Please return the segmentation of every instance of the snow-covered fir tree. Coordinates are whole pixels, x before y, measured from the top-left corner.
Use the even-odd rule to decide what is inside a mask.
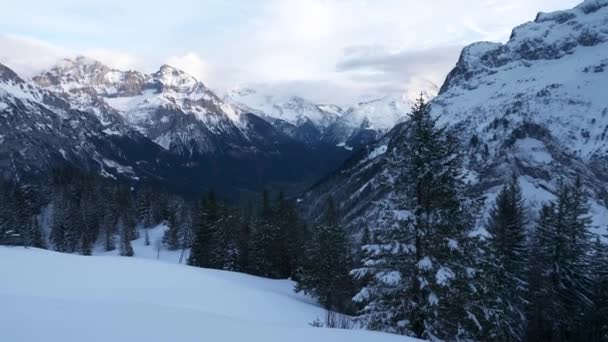
[[[400,199],[396,213],[400,222],[379,228],[386,231],[379,238],[379,244],[364,246],[366,257],[362,267],[352,272],[359,277],[372,274],[374,280],[354,298],[367,304],[362,312],[370,327],[428,339],[465,339],[477,336],[481,328],[478,310],[473,300],[478,296],[476,260],[478,249],[476,239],[469,237],[473,226],[470,213],[466,209],[462,188],[460,159],[458,141],[444,129],[436,127],[436,122],[430,115],[428,106],[421,97],[412,109],[407,136],[402,145],[392,157],[392,162],[401,165],[404,169],[403,176],[395,182],[395,193]]]
[[[530,284],[528,316],[528,340],[564,341],[577,339],[584,315],[592,307],[590,270],[591,263],[590,259],[591,239],[588,229],[590,221],[586,192],[578,179],[573,186],[560,182],[556,201],[543,206],[538,224],[534,232],[531,250]]]
[[[134,255],[134,252],[131,243],[129,229],[130,229],[122,217],[120,217],[117,224],[119,235],[120,255],[129,257]]]
[[[274,278],[281,278],[280,266],[281,264],[281,230],[276,222],[270,201],[270,197],[269,192],[265,190],[262,195],[262,200],[260,212],[254,224],[251,238],[250,267],[251,272],[258,275]]]
[[[212,227],[219,219],[219,210],[216,198],[214,192],[212,191],[197,204],[195,216],[193,220],[195,230],[190,255],[188,261],[189,265],[201,267],[211,267],[211,251],[213,244]]]
[[[584,323],[581,329],[582,333],[580,337],[585,340],[590,341],[608,341],[608,245],[598,236],[593,243],[593,247],[590,259],[591,260],[590,275],[592,282],[591,292],[591,297],[593,304],[589,309],[586,315]]]
[[[486,226],[487,236],[484,243],[483,268],[483,301],[482,305],[487,323],[483,333],[484,338],[490,340],[505,340],[518,341],[524,339],[526,326],[525,311],[527,284],[525,280],[525,272],[527,265],[527,245],[525,220],[526,214],[520,186],[516,178],[513,178],[510,183],[506,184],[499,193]]]
[[[212,241],[214,242],[210,250],[213,267],[225,270],[234,271],[238,269],[239,253],[237,236],[238,236],[239,219],[235,210],[229,207],[228,204],[223,204],[219,209],[218,219],[211,230],[213,235]]]
[[[349,271],[352,266],[348,239],[344,231],[338,222],[338,218],[334,202],[330,197],[327,202],[323,221],[312,228],[311,235],[305,247],[305,255],[299,276],[296,291],[302,291],[314,297],[327,309],[341,311],[348,309],[353,291],[353,287]]]

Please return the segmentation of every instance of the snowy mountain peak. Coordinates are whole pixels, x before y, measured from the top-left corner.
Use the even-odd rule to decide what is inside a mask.
[[[493,73],[500,68],[517,67],[523,66],[527,68],[533,67],[531,63],[561,59],[574,54],[578,49],[587,49],[608,42],[608,0],[587,0],[573,9],[547,13],[539,13],[534,21],[523,24],[514,29],[508,42],[504,44],[483,42],[472,44],[464,49],[456,66],[449,75],[440,92],[445,92],[448,88],[462,84],[467,84],[472,76],[483,74]]]
[[[259,89],[255,89],[247,87],[241,87],[230,90],[225,100],[245,109],[267,118],[276,119],[298,126],[311,122],[321,131],[333,123],[341,113],[341,109],[337,106],[332,106],[330,111],[327,106],[321,106],[309,100],[297,95],[291,94],[281,94],[274,89],[262,87]]]
[[[163,64],[157,72],[152,75],[166,88],[180,92],[190,92],[194,90],[198,87],[205,88],[203,84],[194,77],[181,70],[169,65]]]
[[[74,59],[64,59],[49,70],[33,78],[35,82],[44,87],[52,89],[58,92],[78,93],[84,90],[89,93],[95,93],[109,96],[134,95],[141,93],[141,87],[148,77],[136,71],[129,71],[125,72],[110,68],[100,62],[84,56],[80,56]]]

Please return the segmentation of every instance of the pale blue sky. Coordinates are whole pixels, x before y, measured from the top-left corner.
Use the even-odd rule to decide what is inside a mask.
[[[505,41],[513,26],[533,19],[537,12],[569,8],[580,2],[576,0],[418,0],[198,0],[139,1],[119,0],[92,1],[74,0],[15,0],[3,4],[0,13],[0,61],[24,74],[33,73],[50,65],[60,57],[84,54],[117,68],[151,71],[168,62],[186,70],[216,89],[227,89],[238,84],[265,83],[280,85],[322,101],[334,99],[338,102],[348,101],[369,92],[395,91],[406,87],[414,78],[424,78],[440,84],[457,59],[460,47],[478,40]],[[369,61],[381,61],[381,64],[358,63],[359,59]]]

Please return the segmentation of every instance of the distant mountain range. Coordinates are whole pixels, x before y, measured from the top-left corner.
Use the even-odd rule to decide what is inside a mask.
[[[438,91],[438,87],[427,81],[423,89],[410,89],[394,94],[389,94],[369,100],[359,102],[345,108],[332,104],[318,104],[304,98],[293,95],[280,95],[273,93],[273,89],[238,88],[231,90],[225,98],[226,102],[231,103],[238,107],[257,114],[270,122],[287,134],[297,139],[310,144],[321,142],[342,146],[348,149],[356,149],[374,141],[386,133],[397,124],[405,120],[409,112],[414,99],[422,93],[428,99],[432,98]]]
[[[332,105],[320,105],[296,96],[281,98],[260,95],[253,89],[234,91],[221,98],[194,77],[167,64],[151,74],[113,69],[97,61],[82,56],[74,59],[66,59],[30,80],[22,79],[6,66],[1,65],[0,90],[0,114],[3,118],[0,135],[4,146],[0,149],[0,161],[5,179],[17,179],[46,175],[50,169],[63,165],[70,165],[110,177],[134,182],[149,181],[164,184],[178,191],[195,193],[213,188],[235,194],[244,191],[257,191],[266,186],[300,189],[337,167],[357,149],[375,140],[405,118],[409,105],[410,98],[385,98],[358,104],[347,109]]]

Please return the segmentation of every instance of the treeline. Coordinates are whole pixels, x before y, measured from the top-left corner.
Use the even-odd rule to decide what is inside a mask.
[[[116,183],[98,176],[94,176],[71,168],[67,168],[53,171],[48,183],[43,184],[29,183],[19,186],[8,183],[0,183],[0,244],[11,244],[53,249],[57,251],[90,255],[97,244],[105,251],[120,249],[120,255],[132,256],[133,252],[130,242],[137,238],[134,202],[131,189],[127,186]]]
[[[234,205],[217,198],[213,192],[203,195],[200,200],[192,200],[168,193],[153,185],[143,185],[137,189],[102,177],[68,168],[54,171],[47,185],[19,185],[0,183],[0,244],[29,246],[85,255],[91,255],[95,250],[106,251],[118,250],[120,255],[133,256],[134,252],[130,242],[142,235],[146,245],[150,245],[149,229],[162,223],[167,227],[161,242],[166,249],[184,251],[184,261],[193,266],[245,272],[271,278],[296,278],[302,267],[306,241],[311,236],[305,222],[298,217],[294,201],[278,193],[274,199],[266,190],[260,196],[260,200],[243,205]]]

